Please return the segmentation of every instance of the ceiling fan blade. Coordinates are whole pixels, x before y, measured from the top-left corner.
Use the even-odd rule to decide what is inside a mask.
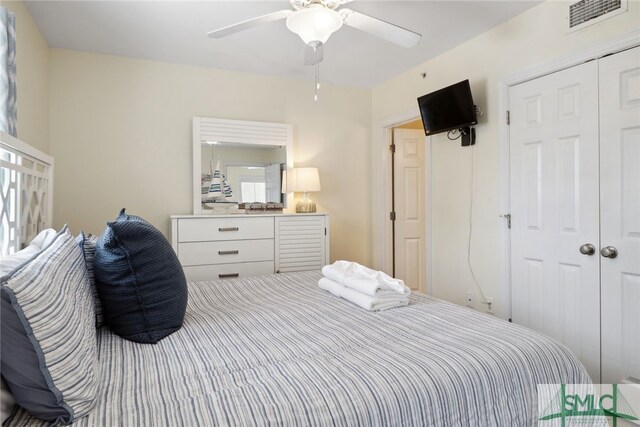
[[[340,12],[344,20],[344,24],[361,30],[386,40],[407,48],[416,46],[421,39],[421,35],[412,31],[367,15],[348,9],[341,9]]]
[[[251,19],[229,26],[212,31],[207,33],[208,36],[212,38],[221,38],[247,29],[262,24],[284,19],[293,12],[290,10],[284,10],[275,12]]]
[[[319,64],[323,59],[323,44],[319,44],[315,46],[311,45],[307,45],[305,52],[304,66],[307,66]]]

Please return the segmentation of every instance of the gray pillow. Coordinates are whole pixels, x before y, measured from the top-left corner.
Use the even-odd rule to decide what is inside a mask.
[[[31,260],[14,271],[0,278],[1,329],[2,343],[0,350],[2,375],[17,403],[34,416],[57,424],[62,423],[67,424],[90,413],[95,404],[98,390],[99,371],[93,299],[82,252],[65,226],[52,242]]]
[[[103,320],[102,305],[96,286],[94,274],[94,260],[96,248],[96,244],[99,238],[100,237],[90,234],[86,235],[82,231],[76,239],[82,250],[83,251],[85,263],[89,278],[94,301],[96,320],[96,328],[100,328],[103,324]]]

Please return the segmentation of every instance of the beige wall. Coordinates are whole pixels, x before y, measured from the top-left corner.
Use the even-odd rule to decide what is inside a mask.
[[[385,118],[417,108],[416,97],[464,79],[470,79],[475,103],[485,111],[477,127],[477,144],[473,149],[475,168],[472,261],[477,278],[487,297],[496,297],[496,309],[500,310],[499,267],[499,143],[498,124],[503,118],[498,111],[498,78],[512,71],[562,55],[572,50],[612,36],[630,31],[640,26],[640,3],[630,0],[628,12],[571,34],[565,34],[564,2],[550,1],[537,6],[505,23],[373,89],[372,97],[373,123]],[[431,138],[432,150],[431,194],[432,200],[432,289],[435,296],[463,304],[466,291],[475,291],[471,276],[467,267],[467,244],[470,200],[469,191],[471,148],[460,148],[460,143],[447,140],[445,133]],[[374,207],[377,202],[377,191],[372,191]],[[381,235],[374,228],[375,240]],[[419,75],[427,71],[426,80]],[[378,217],[374,215],[372,224],[376,224]]]
[[[22,1],[3,1],[1,5],[16,15],[16,50],[17,92],[18,126],[18,138],[39,150],[49,153],[49,106],[48,102],[49,84],[49,75],[48,64],[49,50],[47,44],[28,11]]]
[[[192,156],[191,117],[198,116],[290,123],[294,125],[294,153],[297,166],[317,166],[320,172],[322,191],[313,195],[319,210],[331,213],[331,254],[333,259],[346,258],[368,263],[370,255],[369,235],[370,207],[368,189],[371,117],[371,99],[369,90],[323,85],[318,103],[313,101],[313,84],[308,82],[104,55],[52,49],[50,56],[51,151],[56,161],[54,222],[57,228],[67,222],[73,231],[102,232],[105,222],[115,218],[121,206],[146,218],[169,235],[169,214],[192,213]]]

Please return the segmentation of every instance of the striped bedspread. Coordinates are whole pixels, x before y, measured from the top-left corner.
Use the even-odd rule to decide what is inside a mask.
[[[366,312],[317,288],[319,272],[282,274],[224,281],[190,283],[188,307],[184,327],[155,346],[127,342],[102,328],[98,341],[102,367],[101,396],[91,415],[74,423],[78,426],[318,426],[385,426],[446,425],[511,426],[537,425],[536,383],[576,383],[591,382],[584,368],[567,349],[548,338],[524,328],[422,295],[412,295],[409,306],[382,312]],[[11,419],[10,426],[42,425],[21,410]]]

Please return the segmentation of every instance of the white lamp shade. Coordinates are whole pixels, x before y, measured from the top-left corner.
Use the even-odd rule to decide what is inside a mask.
[[[336,11],[320,5],[311,5],[311,6],[295,11],[287,17],[286,25],[289,30],[299,35],[306,45],[312,42],[318,41],[324,44],[332,33],[340,29],[343,24],[343,17]]]
[[[307,168],[294,168],[289,170],[287,174],[287,192],[316,192],[321,190],[321,188],[318,169],[314,167],[309,167]]]

